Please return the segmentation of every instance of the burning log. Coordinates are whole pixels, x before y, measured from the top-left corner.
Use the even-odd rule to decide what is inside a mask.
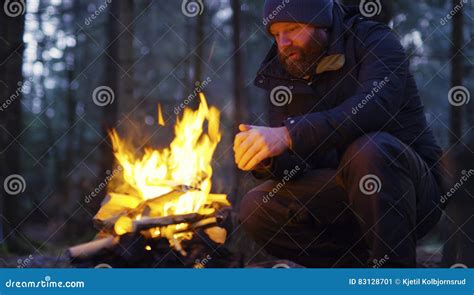
[[[189,225],[185,228],[172,233],[177,234],[202,230],[207,234],[212,241],[219,244],[223,244],[226,236],[226,229],[219,227],[229,221],[230,215],[229,216],[230,208],[226,208],[213,214],[203,215],[195,213],[157,218],[149,218],[133,221],[133,231],[123,237],[136,236],[142,231],[153,228],[185,223]],[[73,259],[86,259],[102,253],[106,250],[113,250],[119,243],[122,237],[109,236],[69,248],[67,252],[68,256]]]
[[[226,195],[220,194],[209,194],[206,203],[211,213],[207,214],[192,213],[183,215],[176,215],[153,218],[145,218],[149,216],[159,216],[163,210],[164,206],[182,196],[186,192],[174,190],[164,195],[151,199],[143,201],[139,203],[133,198],[128,202],[129,196],[127,195],[110,193],[104,200],[101,208],[94,218],[94,222],[97,228],[103,232],[119,234],[123,232],[116,230],[118,223],[127,232],[139,231],[152,228],[183,223],[192,223],[207,216],[213,215],[218,209],[231,206]],[[139,220],[132,220],[138,216]],[[185,218],[181,222],[180,218]]]
[[[161,217],[157,218],[145,218],[138,220],[133,221],[132,226],[132,232],[138,232],[144,230],[178,224],[183,223],[194,223],[203,219],[209,216],[212,216],[212,214],[208,215],[204,215],[196,213],[190,213],[190,214],[170,216]]]
[[[121,194],[109,194],[104,200],[101,208],[94,218],[95,226],[100,230],[106,232],[113,232],[114,226],[122,216],[126,216],[131,219],[138,216],[139,220],[149,216],[159,216],[163,210],[164,205],[175,200],[184,194],[184,192],[174,190],[164,195],[151,199],[143,201],[137,204],[135,200],[128,202],[126,199],[130,196]],[[226,200],[226,195],[214,194],[209,194],[206,204],[210,211],[214,212],[221,208],[230,206],[230,203]],[[172,222],[168,224],[161,225],[163,226],[189,222],[194,222],[194,220],[180,222],[166,221],[175,218],[180,215],[173,215],[168,219],[150,218],[162,222]],[[193,213],[182,215],[189,218],[200,216],[204,214]],[[157,226],[151,226],[151,228],[160,226],[158,223]],[[140,227],[140,222],[135,223]]]
[[[102,202],[100,209],[93,219],[95,227],[100,230],[111,231],[113,227],[116,222],[120,217],[128,214],[138,207],[141,204],[142,200],[132,195],[128,195],[113,193],[109,193]]]
[[[99,230],[107,232],[113,232],[114,226],[121,216],[127,216],[132,217],[140,214],[143,216],[148,216],[153,215],[154,211],[159,210],[164,204],[173,200],[182,195],[184,193],[182,192],[174,190],[166,194],[152,199],[144,200],[138,198],[138,203],[136,197],[128,195],[110,193],[104,200],[99,211],[94,218],[94,224]]]
[[[188,226],[182,229],[174,231],[172,234],[177,234],[196,231],[201,229],[204,230],[211,240],[219,244],[223,244],[228,231],[230,231],[231,215],[230,217],[231,207],[224,207],[211,214],[204,215],[197,213],[193,213],[181,215],[175,215],[156,218],[145,218],[138,220],[131,221],[131,227],[130,234],[138,234],[142,231],[160,227],[166,227],[171,225],[184,224],[188,224]],[[69,257],[76,259],[85,259],[96,255],[106,249],[112,249],[118,244],[120,236],[110,235],[109,236],[69,248],[67,252]],[[214,201],[220,200],[218,199],[224,195],[215,195]]]

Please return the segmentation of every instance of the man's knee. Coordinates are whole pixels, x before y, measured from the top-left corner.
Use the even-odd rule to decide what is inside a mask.
[[[270,180],[253,189],[246,194],[243,198],[240,205],[239,216],[240,221],[243,227],[255,240],[260,241],[269,238],[283,226],[292,220],[296,221],[301,219],[303,210],[298,210],[294,208],[296,201],[288,191],[291,190],[298,195],[298,193],[292,189],[290,184],[286,184],[284,189],[281,184]],[[298,212],[301,214],[292,214],[292,212]]]
[[[255,189],[248,192],[243,198],[240,204],[239,217],[240,222],[244,228],[250,235],[255,236],[261,231],[261,227],[265,224],[265,213],[262,207],[267,194],[265,191],[255,190]]]
[[[376,133],[371,133],[363,135],[350,144],[344,153],[340,165],[344,169],[349,169],[353,168],[358,169],[362,169],[367,166],[375,166],[380,167],[391,163],[391,160],[397,157],[402,153],[403,148],[398,139],[386,132],[378,132]]]
[[[382,204],[380,202],[391,203],[395,194],[380,194],[378,198],[366,198],[367,195],[371,195],[378,194],[382,189],[395,191],[402,190],[407,191],[409,187],[399,187],[393,188],[393,184],[389,183],[388,180],[398,176],[406,180],[406,176],[397,174],[402,170],[393,168],[403,165],[402,155],[404,146],[396,137],[384,132],[370,133],[363,136],[354,141],[346,150],[340,164],[339,171],[341,179],[345,187],[351,202],[362,202],[361,210],[366,210],[362,207],[369,206],[376,206],[376,203]],[[398,180],[393,183],[400,183]]]

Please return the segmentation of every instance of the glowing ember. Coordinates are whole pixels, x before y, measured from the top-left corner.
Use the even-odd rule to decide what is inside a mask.
[[[187,214],[191,213],[210,214],[216,210],[210,204],[217,202],[225,206],[230,206],[225,195],[210,194],[212,171],[211,163],[213,154],[221,138],[219,128],[220,112],[214,107],[209,108],[203,94],[201,92],[199,109],[195,111],[189,109],[185,109],[182,117],[175,126],[175,137],[169,148],[161,150],[151,149],[146,149],[142,157],[136,157],[136,149],[123,141],[114,129],[110,133],[115,157],[122,168],[121,179],[110,182],[108,188],[109,196],[96,216],[97,220],[104,222],[108,220],[113,220],[113,230],[116,235],[121,235],[133,231],[133,221],[147,217],[162,217]],[[166,237],[172,245],[179,247],[179,242],[183,239],[192,237],[190,233],[185,231],[190,224],[181,224],[151,229],[146,232],[151,237]],[[160,125],[164,125],[160,107],[158,113]]]

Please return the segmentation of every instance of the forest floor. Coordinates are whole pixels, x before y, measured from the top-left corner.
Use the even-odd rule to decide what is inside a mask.
[[[40,255],[37,252],[30,255],[20,255],[11,253],[0,247],[0,268],[69,268],[73,267],[65,251],[70,247],[87,241],[80,239],[71,244],[57,243],[58,241],[55,242],[56,246],[48,245]],[[277,259],[260,250],[261,248],[249,239],[241,228],[237,228],[230,241],[225,246],[233,253],[242,255],[245,264],[255,264],[278,261]],[[441,267],[442,253],[440,245],[437,245],[428,239],[420,242],[417,248],[417,267],[424,268],[436,268]],[[248,262],[249,257],[252,257],[252,261]],[[258,255],[253,254],[258,253]]]

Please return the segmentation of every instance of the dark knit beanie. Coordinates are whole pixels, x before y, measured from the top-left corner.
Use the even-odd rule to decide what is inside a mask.
[[[295,22],[313,25],[319,27],[328,28],[332,27],[333,21],[333,12],[334,0],[266,0],[264,6],[264,12],[263,23],[269,32],[271,24],[278,22]]]

